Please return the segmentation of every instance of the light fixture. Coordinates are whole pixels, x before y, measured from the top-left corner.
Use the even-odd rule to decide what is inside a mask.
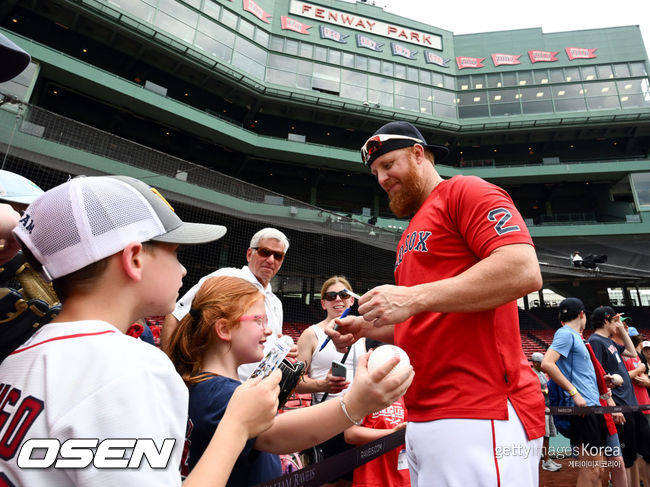
[[[567,76],[566,79],[567,83],[568,82],[572,80],[572,77],[571,76]]]
[[[565,90],[561,90],[559,91],[558,91],[557,95],[560,96],[564,96],[565,94]]]
[[[541,84],[547,84],[548,82],[548,78],[544,78],[541,80]]]
[[[609,87],[603,87],[601,90],[602,93],[605,93],[609,91]]]
[[[540,98],[544,96],[544,92],[537,92],[536,95],[536,97]]]
[[[494,98],[495,101],[500,101],[502,98],[502,96],[500,95],[495,95]]]
[[[473,98],[473,101],[476,102],[480,102],[481,98],[480,96],[477,96]]]
[[[463,84],[465,85],[461,85],[461,90],[467,90],[469,87],[469,85]]]
[[[626,84],[624,87],[625,90],[628,90],[632,88],[632,84]]]
[[[526,85],[527,83],[527,81],[525,80],[520,80],[519,83],[519,85]]]
[[[483,84],[481,83],[477,83],[475,88],[477,89],[481,89],[483,88]]]
[[[624,96],[620,98],[621,102],[625,102],[628,101],[629,97],[628,96]]]

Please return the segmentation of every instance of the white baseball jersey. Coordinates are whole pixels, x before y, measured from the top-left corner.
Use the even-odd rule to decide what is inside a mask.
[[[101,321],[80,321],[47,324],[0,364],[0,485],[4,476],[15,485],[56,487],[63,486],[178,486],[181,482],[179,470],[187,420],[188,390],[166,355],[151,345],[125,335],[109,323]],[[53,438],[62,443],[69,439],[124,439],[143,438],[152,439],[159,450],[166,438],[176,439],[167,469],[152,469],[144,458],[139,469],[99,469],[92,466],[75,469],[20,469],[17,460],[25,441],[36,438]],[[43,458],[43,453],[35,450],[32,458]],[[131,458],[128,449],[124,458]]]
[[[270,282],[265,288],[250,270],[248,266],[243,266],[241,269],[237,268],[222,268],[201,278],[177,303],[172,315],[179,321],[189,312],[194,297],[205,280],[213,277],[224,276],[241,278],[255,285],[265,297],[265,309],[268,319],[268,325],[272,333],[266,340],[264,348],[264,356],[271,349],[277,340],[278,336],[282,334],[283,316],[282,304],[278,297],[274,294]],[[242,364],[238,369],[239,376],[242,381],[246,380],[252,373],[258,363]]]

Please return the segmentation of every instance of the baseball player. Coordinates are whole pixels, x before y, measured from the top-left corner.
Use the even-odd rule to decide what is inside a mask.
[[[538,466],[545,427],[544,402],[537,378],[529,366],[521,346],[516,299],[540,288],[543,282],[532,241],[521,216],[505,191],[476,177],[458,176],[443,181],[433,165],[448,153],[445,147],[427,144],[420,132],[409,122],[390,122],[368,139],[361,150],[363,159],[389,197],[391,210],[398,217],[413,216],[398,245],[394,273],[397,286],[380,286],[361,296],[358,316],[338,320],[339,331],[327,330],[340,348],[363,335],[394,343],[407,351],[416,372],[415,379],[405,397],[409,421],[406,433],[408,459],[412,486],[465,485],[537,486]]]

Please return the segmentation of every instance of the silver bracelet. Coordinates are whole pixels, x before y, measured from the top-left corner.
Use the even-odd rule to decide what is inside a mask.
[[[362,420],[356,421],[352,419],[347,410],[344,400],[343,396],[340,396],[339,398],[342,411],[350,422],[356,425],[360,425],[362,424]]]

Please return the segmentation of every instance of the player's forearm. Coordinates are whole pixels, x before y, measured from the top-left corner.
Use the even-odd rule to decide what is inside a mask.
[[[527,244],[516,244],[498,248],[489,256],[457,276],[443,280],[412,286],[413,314],[427,311],[440,312],[474,312],[492,309],[517,299],[541,288],[542,282],[538,261],[533,247]]]

